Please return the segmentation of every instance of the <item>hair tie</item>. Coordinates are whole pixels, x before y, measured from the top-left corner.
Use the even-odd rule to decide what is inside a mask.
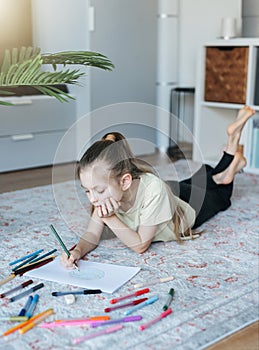
[[[107,140],[115,142],[116,140],[114,135],[112,134],[108,134],[105,138],[104,140]]]

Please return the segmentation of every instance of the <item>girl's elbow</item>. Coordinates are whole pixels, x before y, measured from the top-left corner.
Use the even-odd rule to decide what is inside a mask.
[[[149,246],[150,245],[146,245],[142,246],[138,246],[132,247],[132,250],[137,253],[140,254],[142,254],[148,250]]]

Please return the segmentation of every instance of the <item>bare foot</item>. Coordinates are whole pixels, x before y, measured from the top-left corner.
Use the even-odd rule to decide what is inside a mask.
[[[222,184],[226,185],[232,182],[236,174],[242,169],[246,166],[246,158],[240,152],[236,152],[236,153],[233,160],[227,169],[220,173],[213,176],[213,180],[218,184]]]
[[[227,131],[228,135],[230,136],[230,135],[234,137],[237,134],[241,133],[242,130],[246,122],[255,112],[255,110],[254,110],[248,106],[244,106],[243,108],[239,110],[236,120],[231,124],[228,126]]]
[[[231,124],[229,125],[227,129],[228,137],[228,143],[226,148],[226,152],[234,155],[237,151],[238,146],[241,135],[242,130],[244,126],[247,121],[255,112],[255,110],[254,110],[248,106],[244,106],[243,108],[239,110],[236,120]]]

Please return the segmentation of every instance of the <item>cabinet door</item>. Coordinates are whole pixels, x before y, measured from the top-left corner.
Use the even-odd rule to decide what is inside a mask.
[[[246,103],[247,80],[248,60],[248,47],[233,47],[223,46],[221,47],[206,47],[205,90],[205,101],[232,103]]]
[[[14,170],[30,168],[41,166],[50,165],[54,162],[56,152],[59,146],[61,140],[64,135],[65,131],[55,131],[57,132],[45,133],[40,133],[30,134],[13,137],[0,137],[0,172],[10,171]],[[62,159],[59,155],[58,162],[62,163],[75,161],[76,157],[75,143],[75,139],[71,140],[71,145],[62,150]]]
[[[27,133],[44,132],[58,130],[63,130],[67,129],[72,125],[76,118],[75,101],[71,101],[67,103],[62,103],[54,98],[45,96],[25,96],[21,97],[5,98],[15,104],[12,106],[0,106],[0,137],[3,136]]]

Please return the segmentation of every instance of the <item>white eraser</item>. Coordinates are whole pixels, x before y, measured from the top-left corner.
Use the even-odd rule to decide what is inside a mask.
[[[75,296],[72,294],[68,294],[64,296],[66,304],[67,304],[69,305],[74,303],[75,301]]]

